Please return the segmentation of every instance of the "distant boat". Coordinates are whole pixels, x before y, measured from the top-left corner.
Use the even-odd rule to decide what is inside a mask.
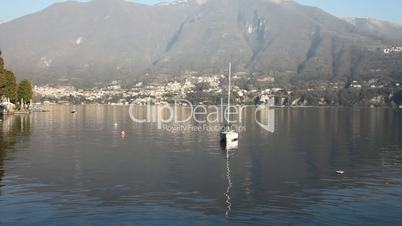
[[[33,108],[32,107],[31,112],[43,113],[44,112],[49,112],[51,111],[39,108]]]
[[[335,172],[339,175],[342,175],[346,172],[342,170],[338,170]]]
[[[238,139],[239,135],[232,127],[228,121],[230,120],[228,120],[220,132],[220,137],[222,141],[230,142],[239,140]],[[227,110],[228,116],[227,116],[228,118],[230,114],[229,114],[231,103],[231,70],[232,66],[230,62],[229,64],[229,76],[228,95],[228,106]]]
[[[71,113],[74,114],[78,112],[76,110],[72,110]]]
[[[239,136],[240,135],[229,126],[226,126],[221,130],[220,135],[222,141],[230,142],[237,141]]]

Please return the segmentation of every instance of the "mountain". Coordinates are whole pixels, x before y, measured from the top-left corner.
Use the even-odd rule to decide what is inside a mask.
[[[395,48],[402,45],[402,30],[401,26],[375,20],[364,23],[357,19],[340,19],[317,8],[304,6],[289,0],[186,0],[149,6],[120,0],[95,0],[87,3],[70,1],[55,4],[46,9],[0,25],[0,47],[9,67],[22,77],[31,79],[35,82],[98,82],[117,79],[134,79],[149,75],[163,75],[173,76],[187,72],[214,73],[222,73],[227,67],[227,62],[232,61],[235,66],[234,71],[241,72],[292,77],[303,79],[340,79],[383,78],[397,80],[402,80],[402,53]]]
[[[367,17],[351,17],[343,19],[353,25],[356,32],[362,35],[371,37],[375,39],[395,44],[402,46],[402,25],[386,21],[376,19]]]

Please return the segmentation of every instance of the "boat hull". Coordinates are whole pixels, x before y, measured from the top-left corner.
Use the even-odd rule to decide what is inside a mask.
[[[237,141],[239,137],[238,133],[236,132],[230,131],[228,132],[221,132],[220,135],[222,141],[229,141],[229,142],[233,141]]]

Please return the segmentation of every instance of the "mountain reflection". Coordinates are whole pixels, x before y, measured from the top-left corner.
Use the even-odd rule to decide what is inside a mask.
[[[131,121],[127,106],[89,106],[76,106],[77,114],[72,114],[70,106],[50,106],[50,113],[34,114],[30,117],[16,116],[7,118],[2,124],[0,165],[3,177],[5,161],[7,166],[7,175],[17,176],[7,180],[24,188],[26,192],[40,198],[45,197],[41,202],[52,207],[60,215],[65,214],[80,217],[80,209],[104,213],[112,208],[114,212],[129,213],[136,211],[161,211],[156,214],[167,214],[169,210],[181,210],[199,214],[200,218],[204,216],[218,216],[230,221],[241,218],[245,225],[248,219],[264,222],[269,214],[272,218],[294,212],[299,216],[311,216],[331,206],[342,205],[338,200],[357,201],[356,191],[367,195],[367,188],[399,185],[402,166],[402,112],[383,109],[275,109],[275,133],[269,133],[256,125],[253,109],[247,109],[243,123],[247,130],[241,134],[233,152],[227,145],[220,144],[218,132],[202,131],[172,133],[158,128],[156,123],[135,123]],[[133,110],[139,116],[144,116],[144,110],[142,106]],[[345,176],[337,176],[335,170],[345,170]],[[126,130],[126,138],[122,140],[119,133]],[[181,115],[186,116],[189,110],[183,107]],[[186,121],[186,125],[197,124]]]

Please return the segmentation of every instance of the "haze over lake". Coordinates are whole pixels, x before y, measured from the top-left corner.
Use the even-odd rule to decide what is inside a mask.
[[[402,111],[397,109],[304,108],[284,108],[275,110],[275,133],[269,133],[255,123],[253,110],[246,111],[243,125],[247,130],[240,133],[238,148],[227,153],[220,145],[218,133],[209,131],[185,132],[174,133],[158,129],[155,123],[138,124],[130,120],[128,107],[118,106],[89,105],[76,107],[68,106],[49,106],[50,113],[37,113],[4,117],[0,125],[0,224],[27,225],[108,225],[112,224],[163,225],[329,225],[341,224],[356,225],[396,225],[401,222],[402,172]],[[337,170],[345,171],[344,175],[336,175]],[[77,109],[77,114],[70,114],[73,109]],[[122,137],[120,131],[125,131],[126,135]]]

